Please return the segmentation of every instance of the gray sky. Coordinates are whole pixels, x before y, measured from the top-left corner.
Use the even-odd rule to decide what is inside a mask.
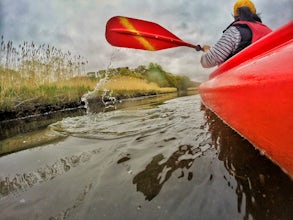
[[[148,65],[151,61],[160,64],[166,71],[180,75],[188,75],[192,80],[203,81],[213,69],[203,69],[199,62],[201,53],[186,47],[181,47],[153,52],[123,48],[119,49],[110,46],[104,38],[106,21],[115,15],[120,15],[152,21],[161,25],[183,40],[195,44],[208,44],[213,45],[220,37],[223,29],[232,22],[233,6],[236,0],[178,0],[174,1],[168,0],[71,0],[0,0],[0,33],[6,41],[12,40],[15,46],[24,41],[34,42],[38,45],[45,43],[63,50],[82,55],[88,59],[87,71],[94,71],[107,68],[111,61],[111,67],[122,67],[127,66],[131,68],[140,65]],[[254,0],[257,11],[261,15],[262,21],[274,30],[293,19],[293,0]]]

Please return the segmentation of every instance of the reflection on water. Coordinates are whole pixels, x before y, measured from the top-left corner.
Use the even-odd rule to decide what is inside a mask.
[[[212,112],[202,106],[211,133],[211,137],[213,144],[219,152],[218,159],[222,161],[229,174],[235,178],[237,185],[235,192],[237,195],[238,200],[237,205],[239,213],[244,213],[244,219],[292,219],[293,215],[292,204],[293,206],[293,183],[287,175],[281,171],[279,167],[275,165],[258,151],[248,142],[226,125]]]
[[[5,139],[1,141],[0,142],[0,156],[3,155],[22,150],[27,149],[45,144],[56,142],[61,140],[65,138],[67,136],[62,135],[62,133],[57,133],[47,129],[42,129],[44,130],[40,130],[32,132],[26,133],[10,138]]]
[[[6,120],[0,120],[0,141],[10,137],[16,136],[17,135],[35,131],[41,129],[45,128],[52,123],[53,123],[65,117],[73,117],[79,115],[83,115],[86,111],[82,108],[71,108],[73,109],[68,109],[57,111],[55,111],[43,114],[34,115],[26,117],[16,119]],[[1,154],[1,148],[0,150],[0,156]]]
[[[193,176],[193,172],[187,170],[192,166],[193,162],[196,158],[201,156],[205,149],[197,148],[192,147],[194,146],[188,145],[181,145],[177,151],[176,151],[164,162],[165,159],[163,154],[156,155],[143,171],[139,173],[134,177],[133,182],[136,186],[137,190],[141,192],[145,195],[145,199],[150,201],[156,196],[158,195],[161,189],[165,183],[171,177],[172,173],[178,169],[180,170],[180,175],[176,178],[182,178],[186,177],[190,182]]]
[[[111,219],[177,219],[286,219],[293,219],[293,181],[269,160],[258,152],[245,140],[223,123],[212,113],[201,105],[200,96],[192,96],[173,99],[157,105],[154,101],[145,106],[142,101],[141,106],[133,106],[115,111],[66,118],[49,126],[45,133],[40,132],[40,136],[60,137],[47,144],[41,141],[39,145],[34,141],[36,147],[0,157],[0,219]],[[37,132],[31,138],[37,141]]]

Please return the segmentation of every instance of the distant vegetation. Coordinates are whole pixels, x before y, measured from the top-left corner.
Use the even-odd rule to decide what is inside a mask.
[[[113,68],[106,70],[101,70],[96,72],[91,72],[87,74],[90,77],[99,79],[104,78],[106,74],[110,77],[125,76],[141,79],[146,81],[155,83],[161,88],[167,87],[171,87],[175,88],[179,91],[186,90],[191,87],[198,87],[199,83],[191,81],[187,76],[175,75],[167,72],[158,64],[150,63],[148,67],[143,65],[136,67],[138,68],[130,69],[127,67],[117,68]]]
[[[144,66],[140,66],[134,69],[130,69],[126,67],[120,68],[112,68],[95,72],[85,73],[87,61],[85,58],[79,55],[72,55],[70,51],[64,52],[52,46],[43,44],[38,46],[34,43],[25,42],[15,47],[12,41],[5,42],[2,35],[0,50],[0,113],[12,111],[24,111],[28,108],[35,108],[41,105],[59,105],[72,102],[80,103],[81,96],[94,89],[100,80],[107,81],[98,89],[109,89],[114,90],[113,94],[130,93],[158,93],[172,92],[181,90],[185,90],[190,87],[195,87],[199,84],[191,81],[188,77],[182,76],[177,76],[167,72],[158,64],[150,63],[148,67]]]

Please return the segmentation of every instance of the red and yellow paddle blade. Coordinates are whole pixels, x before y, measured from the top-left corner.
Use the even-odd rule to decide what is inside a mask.
[[[109,43],[114,46],[146,50],[153,51],[159,50],[181,46],[185,46],[194,48],[197,50],[201,50],[201,47],[198,45],[194,45],[187,43],[183,41],[173,34],[161,26],[155,23],[143,20],[131,18],[121,16],[117,16],[111,18],[106,25],[106,38]]]

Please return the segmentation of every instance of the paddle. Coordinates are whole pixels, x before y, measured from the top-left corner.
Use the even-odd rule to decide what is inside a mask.
[[[146,50],[155,51],[170,48],[181,46],[185,46],[193,48],[198,51],[203,50],[200,45],[194,45],[183,41],[169,31],[157,24],[152,22],[131,18],[120,16],[110,18],[106,25],[106,38],[109,43],[114,46]]]

